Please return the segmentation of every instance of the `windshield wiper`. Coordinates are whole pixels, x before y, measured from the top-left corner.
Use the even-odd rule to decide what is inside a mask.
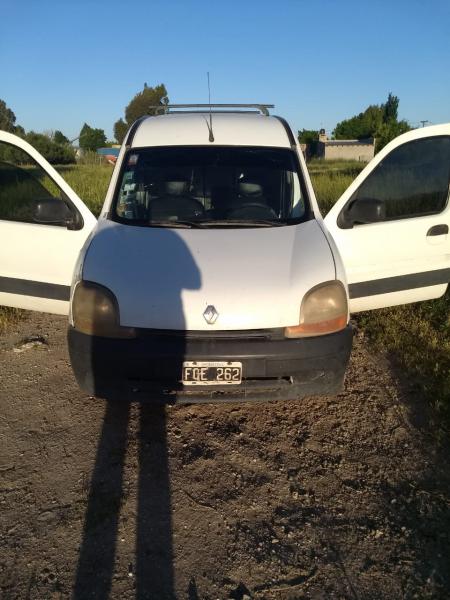
[[[288,222],[285,220],[249,220],[227,219],[223,219],[219,220],[203,220],[196,223],[196,226],[208,228],[211,227],[233,226],[240,227],[278,227],[286,224]]]
[[[153,227],[179,228],[189,228],[196,227],[199,223],[195,221],[181,220],[153,220],[148,222],[148,226]]]
[[[288,224],[288,220],[249,220],[227,219],[223,219],[219,220],[200,220],[196,221],[182,220],[153,220],[146,223],[150,227],[183,228],[202,228],[225,227],[243,227],[247,228],[256,227],[277,227]]]

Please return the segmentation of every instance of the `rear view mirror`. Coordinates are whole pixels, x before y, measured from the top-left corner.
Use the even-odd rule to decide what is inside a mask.
[[[367,224],[379,222],[386,220],[386,208],[383,200],[370,198],[358,198],[342,212],[339,218],[338,225],[342,228],[351,228],[356,224]]]
[[[34,220],[36,223],[60,226],[64,226],[70,229],[76,228],[76,217],[64,201],[58,198],[45,198],[37,202],[36,208],[34,214]]]

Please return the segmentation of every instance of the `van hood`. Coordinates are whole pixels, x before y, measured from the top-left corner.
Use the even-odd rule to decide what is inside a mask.
[[[106,220],[100,221],[84,258],[82,278],[102,285],[110,289],[118,300],[121,325],[156,329],[213,331],[274,328],[298,324],[300,307],[303,296],[311,287],[336,278],[334,260],[325,235],[316,220],[292,226],[249,228],[182,229],[150,228],[126,225]],[[203,316],[208,306],[213,306],[218,315],[210,325]]]

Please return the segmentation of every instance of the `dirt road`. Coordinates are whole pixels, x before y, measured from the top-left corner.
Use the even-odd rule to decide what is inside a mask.
[[[4,599],[34,600],[76,598],[212,600],[221,599],[399,599],[450,598],[450,479],[447,453],[438,453],[420,418],[424,406],[410,388],[394,379],[387,363],[371,355],[363,339],[357,337],[344,393],[334,398],[312,398],[304,401],[167,407],[114,404],[87,398],[78,389],[71,373],[65,341],[65,319],[34,314],[0,338],[0,474],[1,486],[0,588]],[[40,336],[41,344],[25,344],[29,336]]]

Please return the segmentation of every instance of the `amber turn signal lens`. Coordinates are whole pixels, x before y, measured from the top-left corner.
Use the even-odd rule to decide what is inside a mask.
[[[337,281],[322,284],[310,290],[305,296],[301,304],[299,324],[285,328],[285,337],[289,338],[310,337],[333,333],[341,330],[345,328],[348,322],[348,307],[346,290],[341,282]]]
[[[308,336],[321,335],[338,331],[345,328],[347,324],[347,317],[343,315],[335,319],[334,319],[314,324],[304,324],[296,326],[286,327],[285,330],[285,337],[290,338],[304,337]]]

